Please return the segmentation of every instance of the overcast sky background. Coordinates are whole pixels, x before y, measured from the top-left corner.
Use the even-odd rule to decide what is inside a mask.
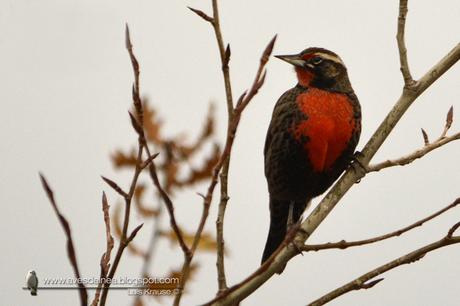
[[[106,191],[112,205],[118,196],[101,181],[100,174],[106,175],[126,187],[131,175],[112,170],[109,155],[117,148],[128,148],[137,141],[126,113],[130,106],[132,77],[131,66],[124,44],[124,23],[129,22],[136,55],[141,65],[141,88],[159,110],[169,136],[185,130],[192,137],[199,130],[210,100],[217,101],[219,119],[218,132],[223,143],[226,123],[225,97],[216,43],[211,27],[188,10],[188,5],[210,13],[210,1],[50,1],[1,0],[0,13],[0,104],[0,187],[2,247],[0,305],[79,305],[77,291],[39,291],[37,298],[21,290],[27,270],[35,269],[41,281],[46,277],[74,277],[65,250],[65,236],[39,182],[38,171],[43,171],[53,188],[60,208],[71,224],[81,272],[84,277],[99,276],[99,259],[106,246],[100,200],[102,191]],[[399,1],[220,1],[223,37],[232,47],[231,74],[235,97],[250,86],[262,51],[273,35],[279,34],[274,54],[296,53],[309,46],[321,46],[337,52],[347,65],[351,81],[363,108],[363,131],[358,149],[362,147],[400,95],[402,84],[395,38]],[[311,238],[311,243],[368,238],[397,229],[424,217],[445,206],[460,196],[459,142],[450,144],[403,168],[394,168],[369,175],[351,190]],[[273,106],[280,95],[296,83],[292,68],[277,59],[269,61],[266,84],[244,114],[233,151],[229,188],[231,199],[227,208],[225,238],[230,251],[226,264],[229,284],[235,284],[257,268],[268,231],[268,196],[263,169],[263,145]],[[440,238],[460,217],[457,209],[404,236],[366,247],[342,251],[327,251],[299,256],[290,261],[282,276],[275,276],[246,300],[242,305],[303,305],[376,266]],[[371,290],[350,293],[330,305],[457,305],[460,288],[460,246],[451,246],[428,255],[421,261],[386,273],[384,281]],[[437,1],[410,1],[406,35],[410,66],[414,77],[419,77],[458,43],[460,35],[460,2],[453,0]],[[456,118],[460,117],[460,64],[449,71],[418,99],[403,118],[374,159],[378,161],[407,154],[423,145],[420,127],[424,128],[433,140],[441,132],[448,108],[454,104]],[[210,300],[216,291],[215,255],[199,253],[195,259],[201,270],[190,283],[182,305],[193,305]],[[201,200],[194,192],[205,192],[205,184],[175,198],[177,217],[186,230],[195,230],[201,211]],[[182,255],[165,241],[155,259],[153,276],[161,276],[181,264]],[[117,272],[117,276],[138,277],[140,262],[126,253]],[[111,291],[108,305],[131,305],[132,299],[123,291]],[[206,229],[213,232],[217,205],[214,200]],[[150,228],[145,226],[135,239],[139,243],[147,243]],[[452,126],[452,132],[460,130],[459,119]],[[131,223],[132,227],[142,221],[134,216]]]

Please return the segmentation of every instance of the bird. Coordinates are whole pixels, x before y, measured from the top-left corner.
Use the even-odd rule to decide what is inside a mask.
[[[29,289],[32,296],[36,296],[37,294],[38,283],[38,279],[34,270],[29,270],[26,276],[26,284],[28,289]]]
[[[347,69],[341,58],[335,53],[324,48],[310,47],[297,54],[289,55],[277,55],[276,57],[294,66],[297,79],[297,85],[283,93],[275,105],[267,133],[264,149],[264,167],[269,193],[270,227],[262,258],[261,265],[274,253],[284,240],[289,227],[300,220],[304,211],[313,198],[325,192],[350,164],[354,157],[355,150],[361,133],[361,106],[349,80]]]

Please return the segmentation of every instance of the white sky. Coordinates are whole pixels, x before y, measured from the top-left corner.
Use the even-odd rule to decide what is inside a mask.
[[[2,247],[0,305],[79,305],[77,291],[41,291],[36,298],[21,290],[27,270],[35,269],[39,278],[73,276],[65,249],[65,237],[40,185],[37,172],[43,170],[55,192],[59,206],[71,224],[80,267],[84,277],[99,276],[99,259],[105,247],[100,199],[102,190],[107,191],[110,203],[114,205],[118,197],[100,179],[101,173],[126,186],[131,175],[113,171],[108,156],[116,148],[127,148],[136,142],[126,111],[130,106],[132,74],[129,58],[124,48],[124,23],[129,22],[135,51],[141,65],[142,92],[158,107],[169,134],[198,131],[210,100],[218,102],[219,134],[223,142],[225,127],[225,99],[216,43],[210,26],[190,12],[186,5],[210,12],[210,1],[22,1],[2,0],[0,11],[0,99],[2,107],[0,114],[0,187]],[[363,132],[358,148],[362,147],[400,95],[402,84],[395,40],[397,1],[240,1],[221,1],[221,15],[224,38],[232,47],[231,70],[234,93],[237,97],[252,81],[262,49],[275,33],[279,34],[274,54],[294,53],[310,46],[322,46],[337,52],[347,65],[352,83],[363,107]],[[397,229],[440,209],[459,196],[459,143],[452,143],[407,167],[390,169],[367,177],[354,187],[312,237],[311,243],[365,238]],[[272,109],[278,97],[296,83],[292,68],[278,60],[269,61],[266,84],[244,114],[233,152],[225,235],[229,253],[227,265],[229,285],[240,281],[258,266],[268,230],[268,197],[263,170],[263,144]],[[293,259],[281,276],[275,276],[242,304],[247,305],[302,305],[376,266],[441,237],[460,216],[458,209],[402,237],[359,249],[313,253]],[[387,273],[383,282],[371,290],[350,293],[330,305],[458,305],[460,246],[452,246],[429,254],[420,262]],[[434,1],[410,1],[407,29],[409,60],[414,77],[419,77],[458,42],[460,31],[460,4],[457,0]],[[448,108],[454,104],[456,119],[460,108],[460,64],[453,68],[415,102],[373,161],[401,156],[422,146],[421,127],[434,139],[442,129]],[[209,300],[216,292],[215,256],[201,253],[195,258],[201,267],[183,300],[183,305],[194,305]],[[203,192],[207,186],[202,185],[175,199],[178,220],[189,230],[195,229],[201,209],[201,201],[194,192]],[[161,243],[152,274],[159,277],[181,262],[181,255],[167,243]],[[137,277],[141,263],[128,255],[123,257],[117,276]],[[115,291],[109,294],[108,305],[131,305],[132,300],[125,292]],[[214,200],[206,230],[214,231],[217,204]],[[136,238],[137,243],[147,243],[150,227],[144,227]],[[459,131],[460,124],[455,120],[451,131]],[[134,216],[131,225],[141,222]]]

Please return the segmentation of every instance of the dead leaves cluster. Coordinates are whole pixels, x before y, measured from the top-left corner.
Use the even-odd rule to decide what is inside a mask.
[[[145,98],[142,102],[143,106],[143,120],[136,119],[144,124],[145,138],[149,145],[153,146],[155,151],[161,153],[155,161],[159,176],[162,180],[165,191],[172,197],[180,190],[191,188],[197,184],[211,178],[214,167],[218,161],[221,153],[220,147],[213,141],[215,134],[215,117],[214,106],[210,106],[199,134],[194,142],[187,142],[184,136],[166,137],[163,133],[163,122],[155,108],[149,105]],[[144,223],[149,222],[156,222],[162,215],[161,205],[156,188],[146,181],[146,183],[138,182],[134,194],[134,208]],[[111,160],[115,169],[134,169],[136,165],[136,147],[128,149],[117,149],[111,156]],[[202,237],[198,246],[199,251],[211,252],[217,249],[216,239],[209,233],[203,233]],[[112,220],[115,236],[120,239],[122,232],[122,204],[118,203],[115,208]],[[149,250],[132,241],[127,247],[131,254],[145,260],[148,256]],[[178,245],[177,237],[170,227],[159,229],[158,238],[169,240],[174,248]],[[152,284],[148,289],[175,289],[176,284]],[[165,277],[170,278],[181,278],[181,271],[173,267]],[[189,246],[192,244],[194,233],[183,232],[184,242]],[[198,268],[198,264],[193,264],[189,277],[192,277]],[[136,303],[143,303],[140,299]],[[151,277],[149,274],[143,277]]]

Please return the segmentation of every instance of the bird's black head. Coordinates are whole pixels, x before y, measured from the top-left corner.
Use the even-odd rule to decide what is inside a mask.
[[[326,49],[314,47],[303,50],[300,54],[290,55],[280,55],[276,57],[285,61],[295,66],[295,70],[297,74],[298,81],[301,86],[308,87],[314,87],[341,92],[348,92],[352,91],[348,77],[346,68],[340,57],[335,53]]]

